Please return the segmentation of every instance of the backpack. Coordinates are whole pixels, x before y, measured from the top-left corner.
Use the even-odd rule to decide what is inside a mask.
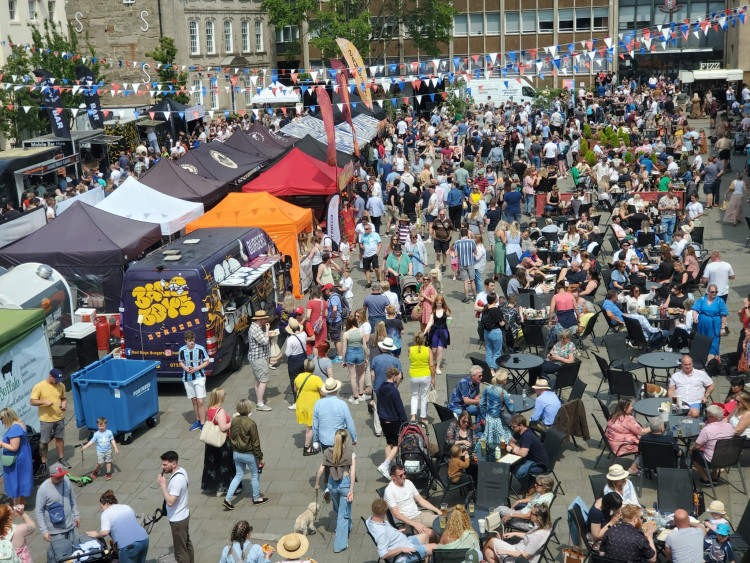
[[[0,563],[21,563],[21,560],[11,542],[11,539],[15,530],[15,526],[12,526],[10,531],[4,538],[0,538]]]
[[[334,296],[338,297],[338,306],[341,317],[343,322],[349,316],[350,310],[346,301],[343,297],[340,292],[336,291],[330,296]],[[336,303],[332,303],[330,298],[328,301],[328,318],[329,322],[334,322],[333,311],[333,305],[337,305]]]

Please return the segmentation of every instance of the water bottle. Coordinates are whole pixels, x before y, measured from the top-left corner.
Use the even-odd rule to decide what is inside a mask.
[[[501,457],[501,450],[499,446],[496,446],[495,449],[495,460],[498,461]]]
[[[525,403],[527,396],[525,387],[523,388],[522,389],[522,402]]]

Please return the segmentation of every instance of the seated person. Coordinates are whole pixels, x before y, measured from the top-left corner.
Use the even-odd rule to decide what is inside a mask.
[[[561,270],[558,281],[566,280],[569,285],[582,285],[586,283],[588,277],[586,272],[582,268],[581,261],[576,260],[574,256],[572,262],[571,260],[570,268]]]
[[[478,535],[472,526],[471,520],[463,505],[456,505],[448,516],[445,529],[441,537],[438,545],[435,549],[440,550],[451,549],[476,550],[477,556],[481,556],[481,549]]]
[[[529,531],[535,526],[531,521],[531,511],[534,506],[541,504],[547,505],[549,507],[555,497],[553,491],[555,486],[554,477],[547,475],[541,475],[536,478],[536,482],[532,487],[529,492],[532,496],[520,499],[514,503],[512,507],[499,506],[497,510],[508,527],[523,531]]]
[[[631,237],[628,237],[620,242],[620,250],[612,254],[612,266],[615,268],[619,260],[629,264],[633,256],[637,256]]]
[[[625,289],[630,287],[630,283],[629,274],[627,270],[626,262],[620,260],[615,264],[615,268],[611,271],[610,286],[608,289],[615,290],[619,293]]]
[[[388,506],[385,500],[378,498],[373,501],[371,507],[372,516],[366,520],[366,527],[375,540],[379,557],[392,560],[397,563],[413,563],[427,558],[437,546],[429,540],[430,534],[424,532],[411,536],[407,536],[402,532],[393,527],[385,520]]]
[[[590,269],[585,270],[587,277],[585,281],[581,286],[579,292],[581,296],[590,296],[595,294],[600,284],[600,277],[598,273],[592,268],[588,268]]]
[[[503,539],[496,537],[487,541],[484,548],[484,558],[489,563],[515,563],[517,557],[523,556],[531,563],[538,563],[545,545],[551,533],[551,521],[549,509],[544,503],[532,508],[530,520],[534,526],[530,532],[512,532],[506,533]],[[520,542],[513,544],[504,541],[511,538],[521,538]]]
[[[528,428],[528,424],[525,417],[521,414],[517,414],[512,417],[510,425],[510,430],[514,433],[507,448],[507,452],[520,456],[523,460],[520,464],[512,466],[514,474],[519,480],[527,476],[545,472],[549,463],[549,459],[545,449],[542,443],[535,433]]]
[[[638,322],[643,332],[643,334],[647,342],[652,346],[656,348],[661,348],[668,342],[669,334],[668,330],[662,330],[652,326],[646,318],[646,317],[639,313],[638,304],[633,301],[628,304],[628,312],[626,316]]]
[[[526,270],[528,276],[532,276],[538,273],[541,273],[539,269],[543,264],[541,260],[536,257],[536,262],[533,257],[527,256],[521,259],[520,266]],[[528,251],[524,253],[526,255]]]
[[[691,310],[694,303],[694,299],[685,299],[682,306],[684,310],[683,318],[677,323],[671,336],[669,345],[674,352],[683,348],[689,347],[690,341],[690,336],[693,330],[693,326],[696,321],[697,314]]]
[[[690,518],[686,510],[682,509],[677,509],[674,514],[674,523],[675,529],[667,537],[665,544],[665,550],[668,561],[675,563],[689,563],[696,560],[700,561],[700,554],[703,554],[705,530],[700,523],[691,523]]]
[[[704,464],[704,459],[709,465],[713,457],[715,447],[718,440],[734,437],[734,429],[731,424],[723,419],[723,409],[717,405],[711,405],[706,408],[706,425],[701,431],[696,440],[688,451],[693,463],[693,468],[697,471],[700,476],[700,483],[703,485],[710,485]],[[715,481],[718,477],[718,471],[711,476]]]
[[[675,457],[681,467],[685,467],[685,457],[683,451],[678,445],[675,437],[671,435],[665,435],[665,422],[659,417],[652,417],[649,422],[650,432],[644,435],[640,438],[640,443],[666,443],[671,445],[673,449]]]
[[[555,393],[551,391],[551,388],[547,379],[539,377],[532,387],[536,395],[534,410],[531,416],[531,422],[539,422],[547,427],[552,426],[559,410],[561,406],[561,402]]]
[[[724,505],[721,501],[715,500],[709,504],[707,511],[709,514],[709,518],[703,521],[703,525],[706,530],[707,536],[712,537],[716,536],[717,532],[718,526],[722,524],[729,526],[729,522],[726,518],[726,513]]]
[[[475,417],[479,414],[480,388],[480,384],[482,380],[482,368],[479,366],[472,366],[469,375],[459,381],[450,396],[449,407],[457,417],[464,410]]]
[[[621,521],[616,524],[606,531],[601,542],[599,549],[600,554],[612,559],[634,563],[654,563],[656,559],[656,553],[653,536],[656,526],[655,522],[642,523],[642,510],[640,506],[632,505],[624,505],[621,509]]]
[[[543,261],[539,258],[537,254],[537,250],[536,246],[531,246],[529,249],[522,253],[520,257],[523,264],[525,258],[529,258],[531,265],[536,268],[543,266]]]
[[[677,396],[681,397],[683,404],[689,405],[690,409],[688,413],[691,417],[698,417],[703,403],[708,403],[708,399],[714,388],[714,383],[710,376],[703,370],[697,370],[693,368],[693,359],[687,354],[682,356],[681,365],[681,370],[674,373],[670,376],[668,392],[668,397],[671,398]]]
[[[597,499],[590,509],[588,515],[587,523],[588,527],[588,540],[594,550],[598,549],[602,538],[607,531],[620,521],[620,510],[622,506],[622,499],[618,493],[610,492]]]
[[[545,221],[545,226],[541,230],[542,235],[546,240],[553,241],[557,242],[558,238],[559,229],[552,218],[546,218]]]
[[[729,542],[731,531],[730,527],[728,523],[721,523],[717,527],[715,536],[711,537],[707,535],[704,541],[704,561],[707,563],[735,563],[735,558],[733,550]]]
[[[610,467],[606,476],[607,482],[603,490],[604,494],[614,492],[620,495],[624,504],[632,504],[640,507],[640,505],[635,488],[628,478],[630,474],[619,464],[613,464]]]
[[[559,339],[548,353],[546,359],[542,365],[542,371],[546,374],[553,374],[557,372],[563,364],[571,364],[575,362],[578,352],[572,340],[572,333],[571,329],[563,329],[560,333]],[[554,385],[554,379],[550,376],[550,384]]]
[[[450,483],[455,484],[462,483],[469,484],[473,481],[468,473],[470,462],[469,454],[461,446],[454,444],[450,449],[450,454],[448,470],[448,479]]]
[[[465,410],[460,412],[457,418],[451,422],[446,432],[445,447],[446,458],[452,448],[455,444],[463,451],[473,452],[479,439],[475,434],[471,422],[471,418],[468,412]]]
[[[628,229],[623,228],[621,224],[621,219],[619,215],[613,213],[611,227],[614,234],[616,238],[620,241],[624,239],[627,235],[632,233],[632,229],[628,228]]]
[[[390,468],[391,481],[385,489],[383,498],[397,523],[401,522],[407,525],[415,535],[424,534],[432,541],[437,541],[437,536],[432,529],[432,524],[436,517],[440,515],[441,511],[420,495],[413,483],[406,478],[404,466],[398,463],[393,463]],[[420,511],[420,506],[426,510]]]
[[[670,245],[670,249],[673,257],[677,259],[681,258],[685,248],[690,242],[690,237],[680,229],[676,229],[674,233],[674,240]]]
[[[618,303],[626,303],[626,308],[632,302],[636,303],[638,309],[643,309],[647,308],[647,304],[654,299],[656,295],[653,289],[648,293],[644,294],[640,286],[634,286],[629,290],[623,291],[618,297]]]
[[[624,317],[619,307],[617,306],[618,294],[617,290],[611,289],[607,292],[607,297],[602,305],[602,310],[604,311],[608,324],[613,327],[620,328],[624,328]]]

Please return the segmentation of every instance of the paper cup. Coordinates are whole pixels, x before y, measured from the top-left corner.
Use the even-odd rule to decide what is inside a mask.
[[[484,519],[479,519],[478,522],[479,533],[483,535],[486,531],[486,520]]]

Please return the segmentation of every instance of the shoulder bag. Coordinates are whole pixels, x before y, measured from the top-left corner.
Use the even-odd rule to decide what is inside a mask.
[[[222,431],[218,425],[214,423],[214,421],[219,412],[223,410],[221,407],[215,413],[212,419],[205,424],[200,434],[200,441],[206,444],[214,447],[221,448],[226,441],[227,435],[225,431]]]
[[[501,404],[500,417],[502,421],[504,426],[508,428],[510,427],[511,420],[513,416],[513,413],[509,412],[505,405],[504,400],[504,392],[505,391],[501,390],[501,395],[500,400]]]
[[[314,373],[310,373],[305,379],[296,394],[295,398],[295,402],[299,397],[306,383],[313,374]]]

